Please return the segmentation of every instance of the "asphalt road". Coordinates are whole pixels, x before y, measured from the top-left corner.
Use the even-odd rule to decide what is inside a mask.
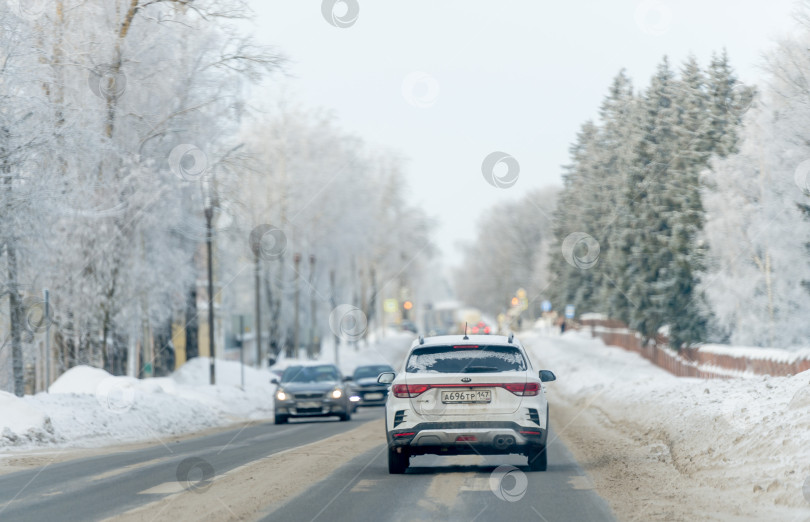
[[[358,426],[361,422],[377,418],[381,412],[360,410],[349,423],[328,419],[306,422],[294,421],[286,425],[275,425],[270,422],[169,444],[157,443],[152,447],[56,463],[33,469],[0,476],[0,520],[41,521],[49,520],[70,521],[100,520],[151,502],[176,491],[183,462],[195,458],[202,459],[210,465],[210,471],[216,476],[250,462],[284,450],[317,441]],[[190,480],[201,479],[206,471],[199,468],[190,470]],[[319,429],[310,429],[316,422]],[[200,461],[187,461],[190,465]]]
[[[389,475],[384,443],[352,460],[299,496],[272,510],[267,510],[263,521],[419,521],[432,520],[473,522],[478,521],[529,520],[547,521],[610,521],[614,519],[606,502],[593,491],[590,480],[561,441],[555,438],[549,447],[549,463],[547,472],[531,472],[526,464],[526,458],[521,456],[459,456],[455,457],[423,456],[413,458],[405,475]]]
[[[550,446],[548,472],[531,472],[525,465],[525,457],[516,456],[418,457],[411,460],[411,467],[405,475],[388,475],[384,442],[349,460],[298,495],[276,505],[267,506],[256,514],[256,519],[277,521],[318,520],[505,520],[613,520],[607,505],[593,490],[585,474],[562,443],[556,439]],[[276,425],[264,423],[193,439],[57,463],[0,476],[0,520],[51,520],[70,521],[101,520],[157,501],[182,489],[184,485],[178,476],[186,463],[204,462],[208,469],[199,468],[192,470],[198,477],[207,473],[213,478],[269,455],[336,435],[382,416],[382,409],[361,409],[349,423],[327,420]]]

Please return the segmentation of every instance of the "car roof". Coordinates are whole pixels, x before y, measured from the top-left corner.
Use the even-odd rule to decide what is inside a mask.
[[[442,336],[425,337],[423,343],[418,339],[414,341],[411,348],[430,346],[453,345],[455,346],[468,344],[471,345],[489,345],[522,346],[514,337],[510,343],[509,337],[501,335],[470,335],[466,336],[460,335],[440,335]]]
[[[336,365],[329,363],[319,363],[313,364],[301,363],[303,364],[296,363],[286,367],[285,370],[293,368],[318,368],[327,367],[332,368],[337,370],[338,369]]]

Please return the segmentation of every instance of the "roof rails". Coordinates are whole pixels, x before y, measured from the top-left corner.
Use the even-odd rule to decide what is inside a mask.
[[[508,338],[508,343],[512,344],[514,337],[514,333],[510,333],[509,337]]]
[[[421,335],[419,335],[418,340],[420,345],[423,345],[425,341],[423,336]]]

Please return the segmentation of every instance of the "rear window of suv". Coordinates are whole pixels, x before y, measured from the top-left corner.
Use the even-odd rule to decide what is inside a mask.
[[[492,345],[494,346],[473,346],[461,348],[455,348],[451,346],[433,346],[415,349],[407,360],[406,373],[481,373],[515,371],[525,371],[527,367],[523,354],[517,347]]]

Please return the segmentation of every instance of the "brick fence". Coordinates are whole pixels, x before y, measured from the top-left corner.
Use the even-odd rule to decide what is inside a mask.
[[[679,353],[667,347],[667,339],[662,337],[657,338],[655,343],[644,344],[641,335],[629,329],[624,323],[615,320],[593,319],[584,319],[579,324],[579,330],[590,330],[592,337],[600,337],[605,344],[620,347],[629,351],[635,352],[676,376],[708,378],[726,378],[739,376],[745,373],[759,375],[788,376],[810,370],[810,357],[805,353],[800,354],[781,349],[745,348],[736,350],[729,347],[711,345],[682,349]]]

